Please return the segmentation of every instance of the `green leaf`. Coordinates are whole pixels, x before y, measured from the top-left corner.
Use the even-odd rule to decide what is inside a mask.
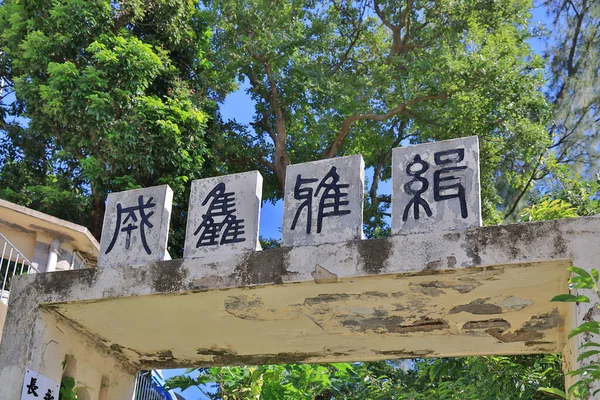
[[[589,298],[587,296],[579,295],[566,294],[562,294],[556,296],[551,299],[552,302],[590,302]]]
[[[565,392],[559,389],[554,388],[550,388],[542,387],[543,388],[538,388],[538,391],[554,395],[559,398],[566,399],[567,397]]]
[[[584,359],[592,356],[598,354],[600,354],[600,350],[589,350],[591,351],[587,351],[578,356],[577,361],[580,361]]]
[[[571,339],[572,337],[585,332],[589,332],[597,334],[600,334],[600,323],[595,321],[588,321],[590,322],[585,322],[571,331],[568,335],[568,338]]]
[[[569,270],[569,271],[575,273],[580,276],[586,278],[591,278],[591,276],[589,272],[581,268],[573,266],[570,267],[566,269]]]
[[[69,376],[63,376],[61,382],[62,385],[69,390],[73,390],[75,388],[76,384],[76,382],[74,378]]]
[[[581,345],[581,348],[596,347],[600,347],[600,343],[593,342],[589,342]]]

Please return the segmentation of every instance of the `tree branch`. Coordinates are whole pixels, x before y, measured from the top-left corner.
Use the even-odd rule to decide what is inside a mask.
[[[405,112],[406,107],[412,105],[427,101],[446,99],[451,95],[449,94],[437,94],[416,98],[406,102],[383,114],[356,114],[348,117],[342,122],[341,127],[335,139],[322,154],[323,159],[335,157],[342,146],[349,132],[351,125],[360,120],[384,121],[398,114],[406,113]]]
[[[270,102],[275,114],[275,128],[277,133],[274,141],[275,147],[275,157],[274,155],[275,172],[281,189],[283,190],[285,186],[285,177],[286,169],[290,162],[286,147],[287,136],[286,123],[282,105],[281,104],[276,84],[273,76],[273,72],[270,64],[266,60],[263,63],[270,89]]]
[[[358,24],[353,24],[355,33],[352,38],[349,45],[345,52],[340,58],[339,60],[327,74],[327,76],[331,76],[335,74],[347,60],[351,51],[354,47],[359,38],[362,31],[362,21],[364,16],[365,8],[367,7],[363,7],[358,18]]]
[[[386,163],[389,159],[391,155],[391,150],[392,149],[398,146],[401,141],[405,138],[404,133],[405,129],[407,125],[406,121],[400,119],[397,136],[391,146],[389,150],[383,150],[378,160],[378,163],[375,167],[373,177],[373,181],[369,191],[369,195],[372,199],[372,203],[377,207],[379,202],[383,201],[377,194],[378,185],[381,179],[381,172]],[[393,132],[396,126],[396,123],[393,123],[388,132]]]
[[[268,133],[274,144],[276,140],[276,134],[273,129],[269,116],[266,110],[261,111],[262,121],[261,127]],[[245,74],[249,79],[250,83],[257,93],[260,93],[260,89],[261,85],[260,81],[257,79],[250,67]]]
[[[505,214],[504,219],[506,219],[512,215],[516,209],[520,201],[525,194],[529,189],[529,188],[535,179],[538,169],[546,150],[542,151],[534,168],[526,184],[521,191],[517,197],[509,211]]]
[[[384,14],[380,8],[378,0],[374,0],[373,3],[374,9],[378,17],[379,17],[383,24],[393,31],[398,28],[394,25],[386,18]]]
[[[586,4],[586,0],[583,0],[582,8],[581,13],[577,18],[577,22],[574,33],[571,46],[567,63],[567,68],[568,76],[572,76],[573,73],[575,73],[575,69],[573,65],[575,53],[579,36],[583,22],[585,12]]]

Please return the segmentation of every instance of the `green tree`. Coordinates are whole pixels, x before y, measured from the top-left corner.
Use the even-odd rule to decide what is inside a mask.
[[[289,2],[212,0],[205,3],[214,21],[210,60],[221,72],[250,82],[249,94],[256,103],[254,122],[249,126],[239,126],[230,132],[231,146],[223,149],[222,157],[237,160],[236,168],[247,169],[249,165],[260,165],[267,180],[266,198],[280,198],[287,164],[324,158],[360,153],[375,171],[367,194],[366,219],[380,225],[380,215],[389,206],[389,198],[377,195],[380,181],[390,177],[391,148],[402,145],[478,134],[481,142],[484,216],[490,222],[499,222],[497,183],[520,188],[523,172],[534,168],[537,155],[550,144],[546,129],[550,115],[547,101],[541,92],[543,61],[532,53],[526,41],[530,36],[527,26],[530,2],[517,0],[452,2],[401,1],[296,1]]]
[[[385,400],[394,399],[418,400],[463,399],[486,400],[507,399],[543,399],[548,397],[537,389],[544,387],[563,387],[563,376],[561,372],[561,357],[556,355],[541,356],[499,356],[400,361],[389,361],[357,363],[298,365],[294,364],[200,369],[192,375],[179,376],[167,380],[167,387],[185,389],[196,386],[210,399],[262,399],[266,400],[295,399]]]
[[[582,175],[578,178],[593,179],[598,170],[600,134],[600,78],[598,74],[600,67],[600,5],[598,1],[580,0],[542,0],[538,5],[546,10],[551,21],[550,32],[541,32],[547,37],[545,53],[549,83],[544,91],[552,107],[552,117],[548,126],[548,135],[551,141],[536,157],[537,161],[526,172],[521,181],[521,185],[508,193],[509,204],[505,216],[509,217],[519,209],[526,201],[536,185],[560,184],[565,174],[565,167]]]
[[[187,201],[188,181],[216,167],[207,162],[214,129],[209,126],[209,117],[216,105],[208,100],[208,84],[214,74],[204,56],[209,37],[202,14],[193,0],[120,1],[98,0],[39,0],[33,1],[5,0],[0,7],[0,73],[4,82],[3,96],[17,95],[15,101],[1,107],[2,151],[1,196],[88,225],[95,236],[99,238],[104,212],[104,201],[109,192],[168,183],[175,191],[174,227],[183,227]],[[172,241],[179,241],[176,231]]]

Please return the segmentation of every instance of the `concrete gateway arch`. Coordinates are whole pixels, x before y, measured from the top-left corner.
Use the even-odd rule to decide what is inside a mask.
[[[288,171],[282,249],[257,250],[258,208],[260,204],[260,175],[231,176],[200,181],[193,186],[184,259],[168,260],[165,247],[170,206],[168,188],[147,188],[155,192],[125,192],[109,197],[98,268],[27,275],[14,279],[3,337],[0,349],[1,398],[20,399],[27,370],[59,383],[65,356],[74,355],[77,362],[71,373],[87,385],[90,399],[131,399],[137,370],[201,366],[356,361],[402,358],[563,352],[566,370],[576,369],[580,343],[594,338],[582,334],[567,342],[567,333],[578,324],[595,316],[584,304],[550,303],[552,296],[567,292],[568,265],[588,269],[600,265],[600,218],[594,217],[487,227],[479,227],[478,178],[467,141],[448,145],[440,141],[427,159],[427,148],[414,147],[430,171],[406,166],[417,159],[407,154],[393,179],[406,179],[394,185],[394,198],[401,198],[396,187],[409,197],[393,211],[393,218],[403,218],[403,208],[417,195],[428,204],[434,221],[422,219],[426,226],[408,220],[416,214],[410,208],[407,220],[392,222],[393,234],[390,238],[367,240],[361,239],[362,203],[353,196],[362,196],[362,161],[355,156],[295,166]],[[450,167],[455,169],[437,175],[441,189],[429,197],[421,185],[412,185],[409,181]],[[147,211],[146,239],[140,240],[140,225],[144,220],[138,212],[136,229],[124,222],[133,205]],[[296,232],[289,229],[309,191],[301,189],[311,189],[311,201],[301,210]],[[462,218],[464,211],[456,182],[464,186],[463,199],[473,220]],[[319,215],[322,219],[322,232],[316,232]],[[157,203],[153,215],[146,208]],[[465,148],[465,156],[455,150]],[[313,221],[307,221],[311,209]]]

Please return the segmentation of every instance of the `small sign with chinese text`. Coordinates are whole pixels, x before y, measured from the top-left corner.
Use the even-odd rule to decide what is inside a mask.
[[[478,138],[474,136],[464,138],[392,149],[392,178],[393,184],[392,207],[392,234],[424,233],[426,232],[460,230],[481,226],[481,212],[479,170],[479,155]]]
[[[21,400],[30,400],[34,399],[43,400],[58,400],[59,396],[59,384],[44,376],[30,369],[26,369],[22,392]]]

